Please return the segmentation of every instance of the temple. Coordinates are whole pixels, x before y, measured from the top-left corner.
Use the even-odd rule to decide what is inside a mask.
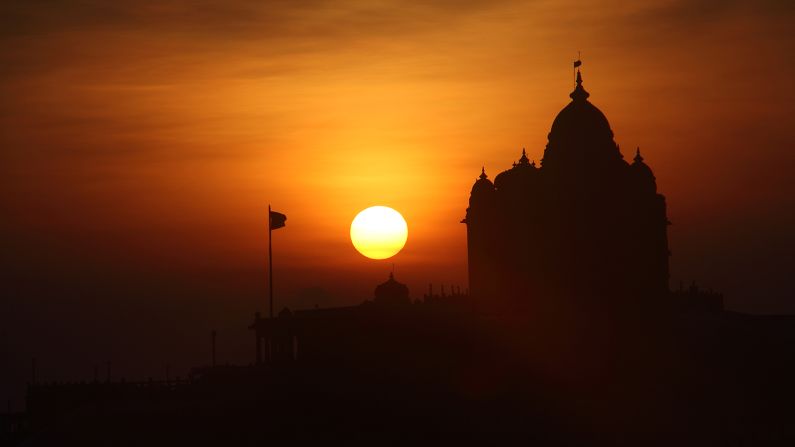
[[[665,197],[657,192],[655,177],[638,150],[631,164],[624,160],[605,115],[590,102],[578,69],[575,89],[570,95],[571,101],[554,119],[540,166],[530,161],[524,149],[518,161],[491,181],[483,168],[472,188],[466,215],[469,277],[471,296],[490,308],[514,311],[518,309],[535,310],[557,300],[573,300],[574,304],[625,305],[664,296],[668,291],[669,274],[666,206]]]

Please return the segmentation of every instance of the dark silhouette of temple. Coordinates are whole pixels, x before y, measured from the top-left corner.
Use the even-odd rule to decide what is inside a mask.
[[[484,171],[473,187],[466,216],[470,288],[441,287],[413,300],[408,287],[391,274],[361,304],[334,308],[283,309],[272,319],[256,314],[252,324],[254,355],[249,365],[216,364],[214,330],[210,364],[194,368],[186,379],[112,382],[109,368],[106,381],[38,384],[35,373],[28,387],[26,413],[0,414],[0,442],[48,445],[264,445],[270,443],[349,445],[495,444],[645,446],[795,445],[792,403],[795,399],[795,319],[791,316],[751,316],[724,311],[722,294],[693,285],[669,292],[666,203],[657,191],[654,175],[637,150],[633,163],[624,161],[605,116],[589,102],[579,72],[572,100],[555,118],[540,168],[529,160],[525,152],[514,166],[490,181]]]
[[[605,115],[588,100],[589,94],[583,87],[581,74],[578,70],[571,102],[554,119],[540,167],[529,160],[524,149],[518,162],[491,181],[484,170],[472,188],[466,217],[470,290],[475,298],[506,309],[536,309],[546,301],[573,297],[577,299],[600,298],[616,301],[639,300],[661,297],[667,292],[669,279],[666,205],[664,196],[657,192],[655,177],[638,150],[631,164],[624,160]],[[611,304],[603,300],[600,305]]]

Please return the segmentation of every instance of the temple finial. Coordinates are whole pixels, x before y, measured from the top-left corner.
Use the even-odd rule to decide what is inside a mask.
[[[636,152],[636,156],[634,157],[634,161],[638,163],[642,162],[644,160],[640,153],[640,151],[639,147],[637,147]]]
[[[579,57],[579,52],[578,54],[578,59],[574,63],[574,69],[576,70],[575,83],[575,88],[573,92],[569,95],[573,100],[586,100],[590,96],[588,92],[583,89],[582,84],[582,76],[579,67],[583,64]]]
[[[526,154],[526,151],[524,147],[522,150],[522,155],[519,161],[521,165],[522,164],[526,164],[529,163],[529,160]]]
[[[487,177],[486,173],[485,172],[485,167],[482,167],[482,171],[480,177],[478,178],[482,179],[486,179]]]
[[[578,58],[573,63],[573,69],[576,70],[575,82],[575,86],[581,84],[582,81],[580,73],[579,68],[582,64],[580,51],[578,51]]]

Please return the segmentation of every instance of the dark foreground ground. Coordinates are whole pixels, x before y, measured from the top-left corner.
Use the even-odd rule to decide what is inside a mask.
[[[360,338],[364,351],[344,346],[333,355],[262,366],[199,369],[190,384],[89,384],[31,388],[26,432],[4,441],[27,446],[72,445],[99,446],[169,446],[308,444],[318,445],[471,444],[666,446],[795,446],[795,320],[788,317],[752,317],[728,313],[698,314],[667,318],[649,318],[602,325],[565,325],[555,320],[555,328],[541,320],[509,319],[480,327],[464,317],[453,327],[397,319],[379,323],[382,335]]]

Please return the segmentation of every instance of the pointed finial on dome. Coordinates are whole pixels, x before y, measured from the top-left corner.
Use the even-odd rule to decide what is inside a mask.
[[[640,163],[644,160],[640,153],[640,151],[639,147],[637,147],[636,152],[636,157],[635,155],[634,160],[636,163]]]
[[[526,154],[526,151],[524,147],[522,150],[522,155],[519,161],[520,164],[528,164],[529,162],[529,160]]]
[[[575,89],[569,96],[574,100],[586,100],[590,95],[582,86],[582,78],[579,67],[582,63],[579,59],[575,62],[576,74]]]
[[[482,167],[482,172],[480,176],[478,177],[481,179],[487,179],[488,176],[486,175],[485,171],[485,167]]]

